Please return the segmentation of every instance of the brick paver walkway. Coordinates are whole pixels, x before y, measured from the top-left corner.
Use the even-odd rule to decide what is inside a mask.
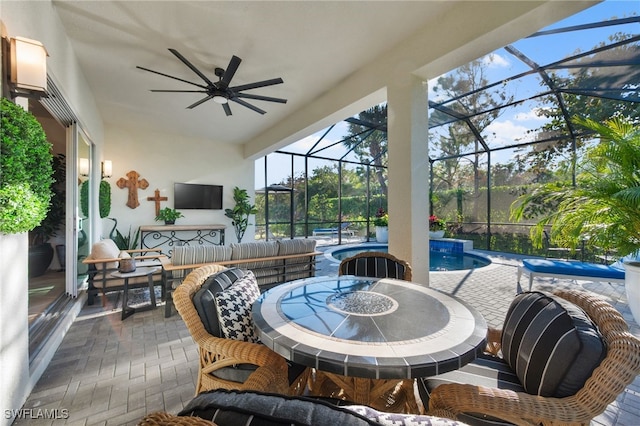
[[[194,395],[198,358],[196,347],[179,315],[164,319],[164,309],[137,313],[124,321],[120,321],[120,314],[111,307],[86,306],[66,335],[47,370],[26,402],[24,408],[34,410],[54,410],[67,419],[47,420],[24,419],[15,421],[15,425],[134,425],[147,413],[157,411],[178,412]],[[491,253],[492,265],[472,271],[430,273],[430,285],[470,303],[484,315],[488,324],[499,327],[515,291],[517,259]],[[637,378],[604,413],[593,421],[591,425],[640,425],[640,378]],[[626,303],[623,285],[583,282],[536,280],[533,288],[549,290],[559,286],[579,287],[601,294],[621,312],[629,323],[634,334],[640,336],[640,329],[633,320]],[[335,275],[338,264],[323,258],[319,262],[317,275]]]

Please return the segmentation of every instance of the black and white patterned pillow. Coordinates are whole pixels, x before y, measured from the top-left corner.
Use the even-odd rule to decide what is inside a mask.
[[[224,337],[231,339],[255,343],[259,342],[258,336],[256,335],[251,317],[251,310],[253,302],[259,297],[260,293],[258,285],[255,276],[250,270],[245,275],[234,282],[232,286],[221,292],[217,292],[214,296],[219,321],[221,330]]]
[[[344,406],[344,408],[364,416],[382,426],[461,426],[465,424],[454,420],[426,415],[402,414],[391,413],[379,411],[367,406],[357,405],[351,406]]]

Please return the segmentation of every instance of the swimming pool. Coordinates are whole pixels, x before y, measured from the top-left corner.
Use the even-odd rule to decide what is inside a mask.
[[[430,271],[452,271],[474,269],[488,266],[491,262],[489,259],[468,253],[443,250],[433,250],[433,247],[430,251],[429,263]],[[369,244],[353,247],[340,248],[331,251],[331,256],[340,261],[348,257],[350,257],[362,252],[373,251],[388,252],[388,245],[375,245]]]

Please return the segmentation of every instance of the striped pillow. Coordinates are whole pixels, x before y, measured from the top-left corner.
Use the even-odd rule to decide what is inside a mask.
[[[278,255],[278,244],[275,242],[263,242],[241,243],[233,243],[230,245],[232,252],[231,260],[236,260],[258,258],[273,257]],[[271,260],[266,261],[252,262],[240,264],[241,267],[247,269],[275,266],[277,261]]]
[[[297,239],[279,240],[277,241],[278,247],[278,255],[288,255],[305,253],[309,253],[314,251],[316,246],[316,240],[308,239]]]
[[[183,265],[216,262],[230,260],[231,256],[231,248],[229,247],[218,245],[204,245],[200,246],[178,246],[173,249],[171,260],[173,265]]]
[[[391,278],[404,279],[405,273],[405,266],[390,259],[383,257],[377,257],[373,255],[372,256],[355,258],[341,264],[340,267],[340,275],[354,275],[366,277]]]
[[[178,246],[173,249],[171,259],[173,265],[185,265],[217,262],[230,260],[231,256],[231,248],[229,247],[218,245],[204,245],[200,246]],[[190,271],[181,270],[172,271],[172,278],[183,278]]]
[[[516,296],[507,313],[503,329],[502,340],[503,357],[515,373],[528,393],[543,396],[553,396],[582,348],[581,342],[572,318],[563,306],[553,296],[537,292],[527,292]]]

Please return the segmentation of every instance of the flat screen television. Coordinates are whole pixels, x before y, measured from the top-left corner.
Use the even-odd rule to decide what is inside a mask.
[[[222,209],[223,187],[219,185],[191,184],[182,183],[174,183],[174,209],[210,209],[217,210]]]

